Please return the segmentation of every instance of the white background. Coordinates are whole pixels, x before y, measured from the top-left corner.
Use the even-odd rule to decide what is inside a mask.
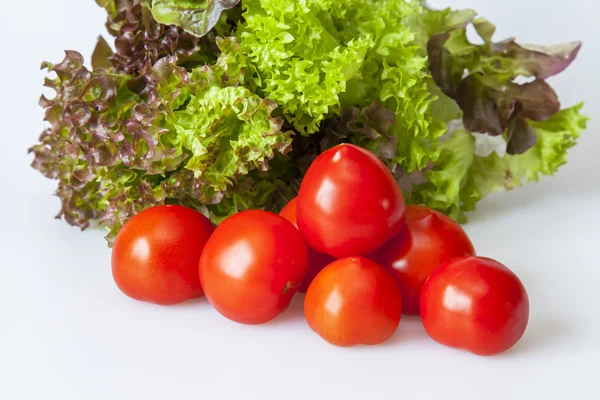
[[[499,26],[497,39],[515,35],[523,42],[547,44],[584,39],[583,49],[573,66],[552,81],[566,107],[585,99],[585,112],[593,118],[578,147],[570,152],[570,163],[555,176],[512,192],[493,195],[484,201],[466,226],[480,254],[496,258],[511,267],[521,278],[529,292],[531,304],[530,325],[522,341],[510,351],[497,357],[483,358],[440,346],[428,339],[417,318],[404,318],[395,336],[383,346],[342,349],[328,345],[310,330],[302,316],[302,299],[299,295],[286,313],[264,326],[241,326],[222,318],[203,300],[166,308],[129,300],[112,283],[109,253],[100,230],[81,232],[54,218],[60,204],[51,194],[56,186],[28,166],[32,158],[25,153],[42,130],[42,110],[37,106],[43,75],[37,68],[42,60],[61,61],[63,49],[78,49],[89,59],[97,35],[104,30],[104,12],[91,0],[0,0],[0,206],[2,222],[0,226],[0,399],[114,400],[127,399],[373,399],[599,399],[600,347],[600,232],[600,7],[595,0],[436,0],[434,6],[473,7]]]

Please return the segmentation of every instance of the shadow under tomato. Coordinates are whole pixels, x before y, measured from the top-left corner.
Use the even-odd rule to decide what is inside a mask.
[[[498,355],[500,357],[514,357],[533,352],[547,351],[549,348],[561,345],[560,343],[568,339],[572,332],[569,322],[547,319],[542,319],[537,321],[530,321],[526,331],[520,341],[516,343],[513,347],[505,352]]]
[[[177,309],[182,309],[193,308],[210,306],[209,302],[208,301],[205,296],[201,296],[203,297],[191,299],[184,302],[166,307]]]
[[[420,317],[416,316],[402,315],[400,323],[398,328],[392,337],[379,346],[396,346],[405,343],[411,343],[413,344],[420,341],[428,340],[427,332],[426,334]]]
[[[304,295],[299,293],[293,296],[291,303],[288,308],[274,319],[263,325],[268,326],[274,326],[286,324],[305,320],[304,313]]]

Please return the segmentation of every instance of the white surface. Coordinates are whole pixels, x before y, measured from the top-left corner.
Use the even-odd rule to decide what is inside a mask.
[[[594,118],[578,146],[570,152],[570,162],[557,176],[512,192],[494,195],[485,200],[466,227],[480,254],[497,258],[512,268],[522,279],[530,294],[531,324],[521,342],[509,352],[493,358],[482,358],[435,344],[425,334],[418,319],[404,318],[395,337],[383,346],[342,349],[329,346],[309,329],[302,317],[301,297],[280,317],[265,326],[241,326],[222,318],[203,300],[168,308],[136,302],[123,296],[113,284],[110,271],[110,254],[99,230],[82,232],[52,218],[60,206],[52,195],[55,185],[30,168],[26,148],[34,143],[42,129],[42,110],[36,106],[43,75],[37,68],[41,60],[60,61],[63,48],[80,50],[88,59],[98,33],[103,31],[104,13],[90,0],[16,1],[0,0],[0,30],[2,41],[0,64],[0,126],[2,130],[0,161],[2,224],[0,228],[0,246],[2,253],[0,283],[0,399],[114,400],[149,399],[375,399],[600,399],[598,377],[600,358],[600,265],[597,257],[600,244],[600,97],[597,92],[600,87],[600,7],[595,0],[502,0],[436,0],[435,6],[472,7],[499,25],[498,37],[517,35],[521,41],[544,44],[584,39],[584,47],[573,67],[552,81],[566,106],[585,99],[585,112]]]

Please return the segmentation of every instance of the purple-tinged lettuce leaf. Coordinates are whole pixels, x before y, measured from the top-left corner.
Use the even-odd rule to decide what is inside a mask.
[[[508,154],[513,155],[521,154],[534,146],[537,141],[536,131],[528,122],[526,118],[521,114],[518,118],[512,119],[507,129],[506,138],[507,145],[506,150]]]
[[[475,211],[476,203],[486,196],[494,192],[510,190],[539,180],[542,175],[553,175],[567,160],[567,150],[573,146],[586,126],[587,117],[580,115],[581,104],[574,107],[562,110],[543,122],[530,121],[527,126],[535,131],[537,140],[530,149],[523,153],[514,155],[509,154],[499,155],[495,152],[485,156],[478,156],[475,152],[475,139],[472,134],[459,128],[437,144],[441,155],[431,167],[423,171],[427,181],[414,186],[407,197],[407,202],[427,205],[443,212],[460,222],[466,222],[465,211]]]
[[[533,76],[539,79],[546,79],[563,71],[573,62],[581,49],[582,43],[578,41],[550,46],[527,45],[525,44],[519,45],[513,40],[501,44],[509,56],[517,61],[522,69],[522,74],[526,76]]]
[[[562,71],[575,59],[580,47],[579,42],[551,47],[520,46],[512,39],[497,43],[491,42],[496,27],[483,18],[472,20],[473,27],[485,42],[481,45],[476,45],[469,42],[466,35],[466,27],[462,25],[437,23],[438,32],[431,37],[428,43],[429,65],[433,77],[437,85],[445,95],[455,100],[462,110],[464,127],[469,131],[489,134],[493,136],[506,135],[508,154],[520,154],[535,145],[535,130],[528,126],[530,120],[543,121],[560,111],[560,103],[553,89],[546,83],[544,79]],[[519,76],[534,77],[534,81],[520,85],[514,82]],[[453,14],[447,10],[439,13],[438,19],[450,18]]]
[[[277,207],[276,197],[285,192],[284,178],[290,169],[286,156],[291,142],[291,131],[280,131],[283,121],[270,115],[277,105],[250,92],[222,70],[218,65],[213,68],[207,66],[190,72],[178,65],[176,56],[166,57],[140,71],[140,77],[89,70],[83,65],[83,56],[70,50],[60,64],[43,63],[43,67],[57,74],[55,79],[46,79],[46,84],[57,92],[53,99],[41,98],[40,105],[45,108],[45,119],[50,126],[41,134],[40,143],[29,149],[35,156],[32,165],[47,177],[59,181],[57,192],[63,206],[58,216],[85,230],[94,220],[110,229],[107,239],[112,240],[122,225],[140,210],[157,205],[175,203],[199,210],[215,220],[242,209]],[[273,164],[278,170],[272,173]]]
[[[91,61],[92,65],[94,71],[105,70],[105,71],[112,70],[113,66],[111,59],[114,53],[110,46],[102,36],[99,36],[98,41],[92,55]]]
[[[107,29],[115,38],[115,45],[116,51],[111,60],[115,68],[116,72],[135,75],[164,57],[178,55],[178,64],[189,69],[216,61],[219,51],[215,42],[216,34],[225,35],[231,31],[233,22],[227,20],[227,16],[223,15],[218,25],[219,31],[212,30],[200,38],[176,26],[161,24],[152,17],[150,0],[115,0],[113,6],[109,6],[110,10],[115,9],[115,13],[109,13],[106,25]]]
[[[544,121],[557,113],[560,109],[560,103],[555,92],[544,80],[537,79],[530,83],[520,84],[509,83],[506,88],[505,92],[508,98],[514,101],[521,106],[521,114],[525,117],[537,121]]]
[[[362,109],[355,107],[346,107],[342,108],[339,119],[335,118],[328,121],[324,128],[325,136],[320,140],[319,147],[319,151],[322,152],[341,143],[348,142],[367,147],[382,159],[391,161],[395,158],[398,138],[396,135],[391,134],[390,130],[396,123],[396,116],[394,112],[384,106],[378,99]]]
[[[512,111],[508,113],[500,110],[501,106],[497,103],[503,96],[501,92],[491,87],[485,85],[482,81],[481,74],[473,74],[461,80],[460,85],[456,93],[456,100],[463,112],[463,122],[466,129],[472,132],[488,133],[493,136],[502,135],[508,126],[508,118],[512,115]],[[504,103],[511,110],[515,107]],[[506,111],[507,107],[502,107]]]

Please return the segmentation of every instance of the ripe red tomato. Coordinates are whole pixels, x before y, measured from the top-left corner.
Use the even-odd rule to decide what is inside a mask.
[[[119,232],[112,251],[112,271],[114,279],[119,289],[129,297],[162,305],[170,305],[180,303],[203,294],[197,272],[197,267],[203,247],[214,230],[212,223],[203,215],[191,209],[173,205],[155,207],[142,211],[128,221]]]
[[[309,286],[318,273],[326,266],[336,260],[327,254],[318,252],[307,245],[308,253],[308,266],[306,274],[303,281],[298,290],[301,293],[306,293]],[[296,215],[296,210],[297,198],[294,198],[286,205],[280,213],[280,215],[288,220],[297,228]]]
[[[309,245],[317,251],[339,257],[364,255],[374,251],[402,229],[405,207],[403,196],[395,180],[387,168],[375,155],[364,149],[348,144],[343,144],[326,151],[316,158],[306,173],[299,191],[297,210],[298,226]]]
[[[402,295],[403,312],[407,314],[419,315],[419,304],[422,287],[432,271],[443,263],[453,258],[474,255],[475,251],[470,240],[460,225],[441,213],[422,206],[409,205],[406,209],[406,225],[399,235],[391,239],[381,248],[368,257],[393,273],[400,287]]]
[[[451,260],[434,270],[423,289],[421,297],[421,314],[424,326],[430,337],[442,344],[458,348],[463,348],[475,354],[484,355],[492,355],[500,353],[512,347],[522,336],[527,326],[529,314],[529,301],[524,287],[516,275],[505,266],[491,259],[479,257],[464,257]]]
[[[286,309],[303,280],[307,267],[307,249],[301,234],[289,221],[278,215],[266,211],[250,210],[233,215],[219,225],[207,243],[200,259],[199,272],[205,294],[210,303],[222,314],[233,321],[249,324],[258,324],[268,322]]]
[[[372,261],[361,257],[351,257],[338,260],[324,268],[314,279],[307,292],[304,305],[305,317],[310,327],[326,341],[337,346],[352,346],[356,344],[374,345],[383,342],[393,335],[399,325],[402,310],[400,290],[389,272]]]

